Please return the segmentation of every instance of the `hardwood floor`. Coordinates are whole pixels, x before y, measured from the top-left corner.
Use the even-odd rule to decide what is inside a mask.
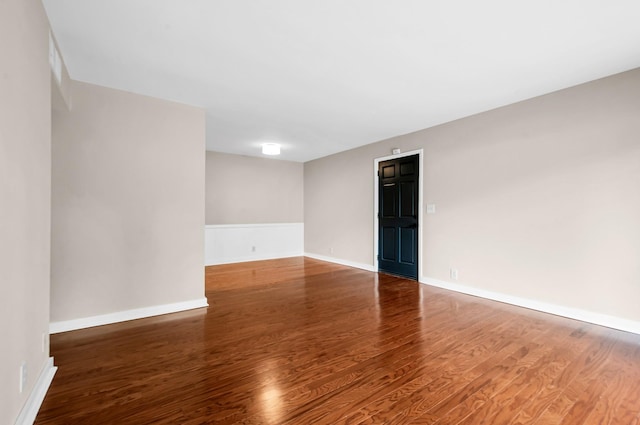
[[[59,368],[35,424],[523,424],[640,424],[640,336],[442,290],[414,282],[304,258],[289,259],[207,267],[205,285],[210,308],[53,335],[50,348]]]

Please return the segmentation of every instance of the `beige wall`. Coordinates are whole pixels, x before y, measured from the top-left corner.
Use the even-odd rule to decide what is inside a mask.
[[[39,374],[48,359],[48,336],[42,349],[43,335],[48,335],[49,311],[50,205],[50,160],[51,156],[50,113],[50,72],[48,62],[48,24],[40,0],[7,0],[0,2],[0,51],[2,55],[0,62],[0,338],[2,346],[0,350],[0,424],[13,424],[32,390]],[[25,390],[19,394],[19,369],[23,361],[27,364],[28,378]]]
[[[204,296],[203,266],[204,186],[204,112],[197,108],[74,81],[71,87],[72,110],[54,110],[53,120],[51,322],[71,320],[133,309],[200,299]]]
[[[295,223],[303,221],[303,164],[299,163],[265,158],[258,158],[212,152],[206,152],[206,224],[251,224],[274,223]]]
[[[373,265],[373,242],[374,158],[389,155],[388,149],[374,145],[369,145],[362,148],[348,151],[313,161],[304,164],[304,194],[305,253],[333,257],[357,263]]]
[[[422,276],[448,282],[450,267],[459,269],[458,283],[488,291],[639,321],[640,276],[640,143],[640,69],[628,72],[418,132],[310,162],[305,164],[305,251],[325,256],[333,246],[335,257],[373,265],[373,159],[389,155],[395,146],[403,150],[424,149],[424,202],[436,204],[436,215],[422,215],[424,244]]]

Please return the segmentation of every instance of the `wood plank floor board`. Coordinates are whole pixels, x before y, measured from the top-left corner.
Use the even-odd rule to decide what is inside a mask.
[[[359,360],[361,361],[353,364],[358,366],[356,367],[362,368],[360,367],[365,367],[368,365],[365,363],[361,363],[363,362],[363,358]],[[284,397],[288,400],[291,400],[291,398],[288,394],[287,397]],[[335,371],[337,370],[333,370],[333,373],[337,372]],[[300,381],[300,377],[298,377],[298,381]],[[414,336],[412,335],[411,337],[413,338]],[[331,375],[326,375],[329,376],[333,376]],[[431,337],[431,334],[430,335]],[[317,380],[317,377],[316,378]]]
[[[465,342],[450,340],[449,345],[445,345],[439,352],[429,354],[420,346],[412,345],[414,355],[400,358],[398,362],[393,362],[391,357],[387,356],[377,365],[373,367],[377,371],[374,375],[364,376],[357,381],[350,383],[350,388],[344,388],[348,393],[348,401],[331,411],[325,411],[321,409],[311,409],[304,412],[292,412],[291,423],[338,423],[343,420],[347,413],[358,407],[367,404],[371,398],[381,393],[385,393],[393,390],[404,382],[429,371],[423,370],[423,363],[419,362],[422,358],[439,357],[442,361],[443,357],[454,357],[465,352],[477,360],[477,351],[474,351],[474,347],[479,341],[472,336],[478,334],[477,329],[472,326],[466,328],[464,334],[460,334]],[[366,363],[355,367],[359,369],[363,367],[370,368]],[[343,396],[339,393],[332,393],[330,397]],[[439,371],[432,370],[431,374]],[[325,403],[327,400],[318,400]]]
[[[522,357],[528,355],[529,351],[521,347],[510,353],[512,345],[508,351],[499,356],[503,358],[499,366],[495,366],[481,374],[444,400],[430,399],[431,407],[428,414],[420,415],[418,420],[433,423],[456,423],[486,402],[486,396],[480,389],[489,393],[497,385],[503,385],[502,381],[492,379],[492,375],[499,375],[503,372],[509,371],[517,373],[517,369],[513,367]],[[402,406],[399,402],[390,406],[384,411],[380,411],[360,423],[372,424],[377,423],[400,423],[403,418],[394,419],[398,416],[405,416],[397,410]],[[405,406],[408,398],[404,398]],[[483,382],[479,386],[478,382]]]
[[[566,346],[559,346],[562,358],[556,365],[560,365],[557,373],[545,376],[542,386],[538,386],[539,392],[529,395],[529,401],[524,401],[520,410],[514,417],[510,423],[514,424],[543,423],[559,423],[560,418],[572,407],[574,400],[566,391],[574,381],[578,374],[585,378],[590,376],[599,368],[602,357],[614,342],[614,337],[608,339],[592,338],[587,336],[580,340],[566,339]],[[605,347],[603,352],[597,351],[597,347]],[[580,344],[588,344],[585,348]],[[600,360],[593,363],[592,360]]]
[[[562,370],[568,364],[555,347],[551,346],[551,350],[547,350],[526,370],[505,386],[502,391],[496,391],[483,408],[476,410],[459,424],[472,425],[477,423],[496,424],[509,423],[535,395],[543,391],[547,383],[560,374]]]
[[[441,355],[436,362],[430,362],[429,365],[437,365],[437,368],[420,370],[417,378],[396,391],[391,392],[367,406],[348,418],[348,423],[382,423],[382,418],[388,421],[391,414],[399,412],[413,404],[409,397],[419,393],[420,387],[425,386],[437,378],[440,372],[446,372],[466,374],[467,378],[471,378],[470,369],[478,364],[478,359],[487,353],[457,352],[448,349],[445,350],[451,359],[448,363],[448,367],[443,370],[441,366],[446,357]],[[503,335],[505,344],[501,346],[497,345],[492,348],[493,356],[497,357],[514,350],[522,350],[517,338],[507,332],[503,334],[498,330],[498,334]],[[466,354],[471,354],[466,365],[462,361]],[[359,422],[354,420],[355,416],[368,417]],[[495,364],[497,360],[491,359],[485,364]],[[415,386],[418,381],[422,385]]]
[[[592,388],[587,392],[577,395],[580,399],[577,406],[586,406],[579,411],[590,412],[584,420],[585,424],[600,424],[633,423],[637,421],[640,410],[640,388],[631,386],[625,386],[625,382],[640,381],[640,371],[635,365],[635,361],[640,355],[640,347],[633,343],[629,343],[626,339],[619,339],[614,347],[609,357],[609,361],[603,368],[596,380],[592,385],[598,387],[603,387],[600,391]],[[635,405],[630,416],[628,411],[622,412],[620,405],[626,399],[625,395],[629,392],[635,400]],[[584,400],[589,397],[594,400]],[[627,336],[622,333],[622,337]]]
[[[477,329],[471,328],[466,328],[467,334],[457,334],[461,337],[459,341],[454,341],[448,346],[444,346],[436,355],[439,364],[448,359],[455,359],[460,366],[459,361],[466,356],[470,359],[469,363],[474,365],[478,363],[478,358],[487,350],[487,346],[477,342],[482,342],[486,344],[486,337],[474,339],[472,335],[478,335]],[[413,374],[419,376],[422,374],[430,376],[436,376],[442,369],[427,370],[422,368],[414,369]],[[388,383],[380,387],[380,392],[385,393],[394,390],[396,386],[404,382],[398,379],[397,381]],[[331,420],[338,420],[342,412],[340,411],[335,411],[331,413]],[[344,411],[348,411],[356,406],[357,402],[351,397],[352,401],[351,405],[345,406]],[[364,400],[371,399],[376,393],[366,390]],[[508,339],[508,344],[513,344],[511,348],[516,346]],[[430,358],[425,351],[423,357]],[[411,374],[403,379],[411,378]],[[346,421],[353,420],[347,417]],[[304,418],[296,418],[300,421]]]
[[[447,291],[391,276],[377,274],[307,258],[295,258],[216,266],[205,268],[207,308],[53,335],[50,349],[59,368],[35,424],[254,424],[459,424],[638,424],[640,405],[640,336]]]
[[[601,370],[608,358],[616,341],[614,337],[595,341],[579,357],[567,366],[547,391],[549,399],[555,395],[555,399],[544,409],[538,408],[537,413],[543,412],[536,419],[536,423],[540,424],[555,423],[562,423],[565,416],[568,420],[571,415],[583,416],[578,410],[580,406],[574,406],[581,393],[593,399],[595,393],[587,392],[590,384],[597,384],[593,379]],[[583,419],[567,423],[584,423]]]
[[[621,400],[617,404],[617,400],[612,401],[612,403],[617,405],[616,409],[611,413],[610,422],[596,422],[601,419],[595,415],[591,423],[609,423],[613,425],[621,425],[625,424],[634,425],[640,424],[640,379],[636,378],[635,383],[627,383],[627,390]]]
[[[508,350],[500,351],[480,362],[476,359],[475,364],[470,365],[470,368],[460,367],[455,367],[436,377],[432,382],[412,394],[410,398],[393,407],[389,413],[396,413],[392,420],[393,424],[426,423],[432,423],[453,409],[457,404],[462,403],[484,386],[489,384],[494,376],[499,374],[501,368],[514,360],[508,359],[510,352],[515,348],[520,354],[524,352],[521,347],[514,344],[509,346]]]
[[[524,346],[501,361],[489,371],[481,376],[483,383],[475,387],[466,388],[459,392],[456,397],[452,398],[424,416],[433,420],[434,424],[458,424],[471,415],[474,419],[473,423],[483,423],[483,418],[488,412],[484,407],[488,405],[496,395],[501,394],[508,398],[510,394],[503,394],[505,388],[509,387],[513,389],[512,382],[532,366],[539,359],[544,355],[543,346],[537,345]]]
[[[422,415],[439,402],[444,394],[443,387],[434,387],[432,383],[423,393],[417,390],[412,394],[412,398],[403,402],[393,406],[391,410],[398,412],[401,417],[394,420],[394,423],[409,423]],[[497,334],[507,338],[512,343],[510,348],[519,347],[520,340],[515,336],[527,337],[524,341],[534,342],[537,339],[549,339],[548,328],[539,322],[530,322],[525,318],[516,325],[509,324],[509,331],[504,331],[499,327],[493,329]],[[476,358],[473,362],[466,365],[457,362],[450,363],[453,368],[449,370],[455,375],[464,375],[468,380],[479,375],[482,371],[482,367],[489,367],[500,363],[499,351],[495,358],[491,358],[484,362],[479,364]],[[458,378],[455,383],[459,385],[463,383],[463,379]],[[450,380],[442,379],[443,385],[450,384]],[[527,331],[531,331],[532,335],[527,336]],[[456,360],[460,360],[463,357],[458,355]],[[456,388],[450,385],[451,390]],[[517,330],[520,326],[523,330]],[[435,397],[431,394],[437,394]]]

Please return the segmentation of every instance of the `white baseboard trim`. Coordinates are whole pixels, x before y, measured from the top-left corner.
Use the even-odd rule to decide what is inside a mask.
[[[278,259],[295,257],[299,257],[305,255],[301,252],[291,252],[275,255],[259,255],[239,257],[229,258],[217,260],[211,260],[204,266],[209,266],[225,264],[240,263],[244,262],[257,261]]]
[[[575,308],[538,301],[472,287],[425,277],[421,277],[419,281],[424,284],[496,301],[543,312],[619,330],[633,333],[640,334],[640,322],[635,321],[622,318]]]
[[[193,300],[182,302],[148,307],[123,311],[107,314],[65,321],[53,322],[50,323],[50,334],[58,333],[87,328],[137,319],[200,308],[209,306],[206,298],[201,298]]]
[[[304,255],[306,257],[342,265],[356,268],[372,272],[376,271],[375,270],[373,265],[355,262],[348,260],[341,259],[310,253],[305,252]]]
[[[54,365],[54,361],[53,357],[49,357],[41,371],[35,384],[23,408],[17,418],[15,422],[16,425],[32,425],[43,402],[57,369]]]

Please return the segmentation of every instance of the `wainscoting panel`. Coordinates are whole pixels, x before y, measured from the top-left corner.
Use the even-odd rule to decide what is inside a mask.
[[[272,224],[248,224],[226,225],[205,225],[205,265],[212,265],[261,260],[300,256],[304,255],[304,223],[276,223]]]

